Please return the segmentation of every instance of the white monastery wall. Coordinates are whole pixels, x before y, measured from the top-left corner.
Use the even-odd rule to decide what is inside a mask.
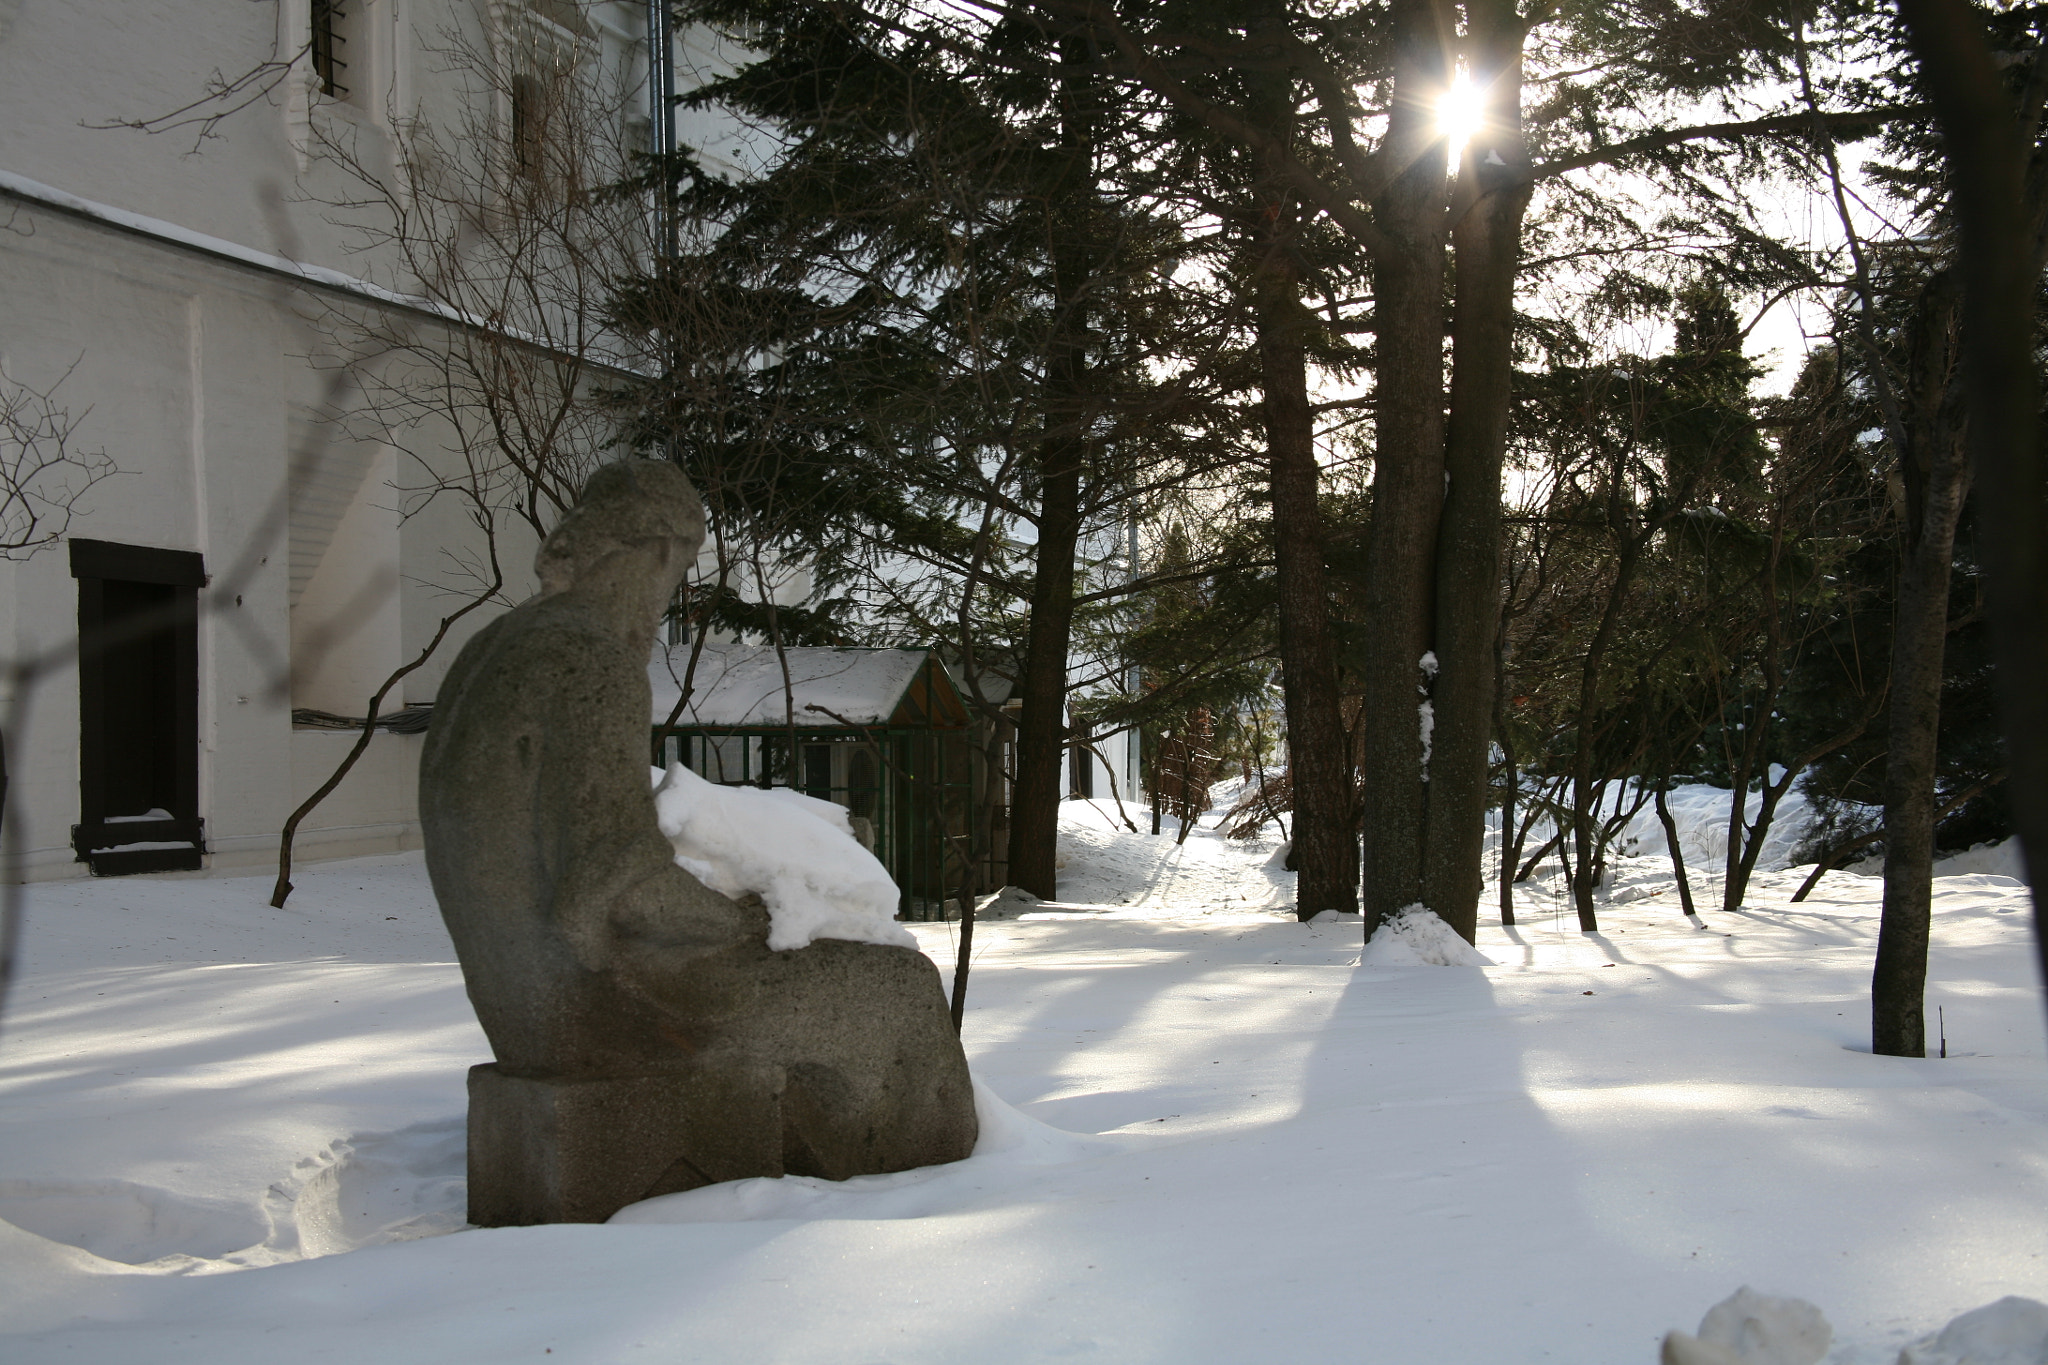
[[[352,190],[320,148],[322,137],[350,142],[369,164],[389,166],[393,114],[421,110],[454,124],[463,104],[427,49],[451,38],[481,45],[543,0],[353,0],[349,22],[352,91],[345,100],[318,95],[304,59],[196,148],[196,127],[152,133],[93,126],[163,114],[198,99],[214,72],[233,77],[303,51],[310,21],[307,0],[224,4],[214,0],[21,0],[0,6],[0,174],[14,191],[0,196],[0,374],[40,389],[74,367],[58,393],[86,450],[104,449],[121,471],[85,496],[70,536],[202,555],[210,581],[198,626],[198,782],[209,869],[248,868],[273,861],[283,817],[333,771],[355,733],[293,728],[294,706],[360,716],[374,687],[431,639],[482,549],[473,520],[454,498],[408,498],[423,476],[392,444],[333,440],[317,419],[332,396],[328,376],[305,359],[323,349],[315,294],[273,272],[192,249],[193,234],[405,290],[396,262],[362,254],[330,204]],[[81,804],[79,672],[66,665],[41,682],[9,758],[9,818],[20,822],[30,878],[85,875],[70,842]],[[359,766],[300,831],[298,857],[342,856],[416,846],[416,738],[379,733]],[[0,649],[19,660],[76,635],[81,590],[62,544],[0,567]],[[383,707],[429,701],[460,643],[497,611],[475,611]],[[631,61],[644,6],[598,5],[595,42],[612,62]],[[531,592],[532,532],[504,517],[499,545],[510,602]],[[170,242],[53,208],[37,186],[156,221]],[[406,432],[407,452],[430,459],[440,437],[429,427]]]

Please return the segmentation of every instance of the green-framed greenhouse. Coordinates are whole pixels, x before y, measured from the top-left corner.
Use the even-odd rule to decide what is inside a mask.
[[[653,692],[652,761],[661,768],[679,762],[713,783],[794,789],[845,808],[856,837],[880,860],[900,888],[899,917],[916,921],[959,917],[963,903],[1002,884],[1005,788],[1000,758],[991,769],[987,727],[976,725],[943,661],[929,648],[875,649],[787,648],[713,643],[659,649],[649,668]]]

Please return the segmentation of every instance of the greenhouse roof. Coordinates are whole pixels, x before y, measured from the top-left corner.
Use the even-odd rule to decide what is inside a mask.
[[[705,643],[698,657],[689,702],[676,722],[679,728],[780,728],[793,722],[798,729],[843,729],[850,726],[963,725],[967,717],[949,675],[928,648],[843,649],[815,647],[778,650],[769,645]],[[648,669],[653,692],[653,723],[662,725],[674,710],[695,646],[684,644],[656,649]]]

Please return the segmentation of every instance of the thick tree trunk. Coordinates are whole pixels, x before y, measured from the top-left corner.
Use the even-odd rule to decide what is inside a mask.
[[[1047,224],[1054,264],[1056,310],[1046,362],[1046,436],[1039,450],[1040,503],[1028,635],[1018,690],[1021,701],[1010,833],[1010,878],[1013,884],[1042,899],[1057,898],[1057,826],[1067,734],[1066,703],[1082,481],[1091,413],[1087,370],[1088,296],[1092,281],[1094,206],[1092,155],[1096,92],[1084,71],[1090,56],[1084,38],[1071,34],[1061,41],[1063,169]]]
[[[1872,1050],[1881,1055],[1924,1057],[1924,988],[1931,916],[1936,751],[1953,535],[1952,521],[1945,536],[1930,534],[1907,555],[1900,574],[1892,654],[1889,732],[1884,789],[1885,862],[1882,913],[1872,985]]]
[[[1350,749],[1340,705],[1325,570],[1326,538],[1319,501],[1320,472],[1315,450],[1305,331],[1311,320],[1301,304],[1300,227],[1304,213],[1287,186],[1276,155],[1264,153],[1260,180],[1253,186],[1252,298],[1262,385],[1276,559],[1278,638],[1295,825],[1292,841],[1297,916],[1305,921],[1323,910],[1357,910],[1358,862]],[[1281,148],[1293,148],[1299,99],[1292,77],[1275,71],[1253,78],[1250,114]],[[1275,38],[1285,30],[1284,7],[1276,4],[1253,29],[1260,38]]]
[[[1367,573],[1363,683],[1363,903],[1365,933],[1369,938],[1383,918],[1423,899],[1424,817],[1422,703],[1428,700],[1423,658],[1432,648],[1437,540],[1444,496],[1444,272],[1446,150],[1435,120],[1435,102],[1450,75],[1439,7],[1424,0],[1396,0],[1390,20],[1396,50],[1393,105],[1381,155],[1402,169],[1372,206],[1384,243],[1374,258],[1373,277],[1378,356],[1375,390],[1376,449]]]
[[[1925,1057],[1924,990],[1930,928],[1937,746],[1954,535],[1968,481],[1955,376],[1957,307],[1955,279],[1945,271],[1927,285],[1916,324],[1907,383],[1909,443],[1898,464],[1906,490],[1903,544],[1894,611],[1884,803],[1885,857],[1882,914],[1872,986],[1872,1050],[1881,1055]]]
[[[1463,151],[1457,200],[1477,196],[1456,222],[1452,236],[1456,265],[1453,365],[1445,456],[1445,488],[1436,556],[1434,647],[1438,668],[1431,690],[1432,740],[1426,771],[1422,901],[1469,941],[1475,938],[1482,889],[1489,744],[1493,736],[1494,652],[1500,608],[1501,475],[1512,391],[1514,298],[1522,219],[1530,197],[1520,125],[1520,24],[1511,5],[1470,3],[1468,55],[1475,85],[1489,90],[1488,121]]]
[[[1278,592],[1279,642],[1294,813],[1293,850],[1297,875],[1296,913],[1303,921],[1324,910],[1355,911],[1358,907],[1358,866],[1352,807],[1349,749],[1340,708],[1325,579],[1323,522],[1318,504],[1319,471],[1313,444],[1313,421],[1308,397],[1306,353],[1300,334],[1299,285],[1284,242],[1273,242],[1261,267],[1257,316],[1273,506]]]
[[[1057,818],[1061,798],[1067,728],[1065,712],[1073,605],[1074,561],[1079,529],[1080,441],[1056,439],[1047,443],[1027,644],[1017,694],[1021,701],[1010,828],[1010,882],[1037,897],[1056,900]]]
[[[2033,306],[2042,270],[2035,227],[2042,205],[2027,193],[2027,168],[2035,130],[2022,131],[1975,7],[1957,0],[1899,0],[1930,90],[1952,175],[1962,277],[1970,458],[1978,490],[1987,587],[2006,748],[2007,788],[2035,896],[2036,955],[2044,976],[2048,976],[2048,828],[2048,632],[2048,480],[2040,438]]]

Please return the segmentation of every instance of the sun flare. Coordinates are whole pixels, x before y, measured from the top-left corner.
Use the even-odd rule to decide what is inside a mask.
[[[1436,102],[1436,123],[1438,133],[1447,139],[1450,162],[1454,170],[1469,139],[1478,132],[1484,120],[1483,93],[1474,86],[1465,72],[1460,71]]]

